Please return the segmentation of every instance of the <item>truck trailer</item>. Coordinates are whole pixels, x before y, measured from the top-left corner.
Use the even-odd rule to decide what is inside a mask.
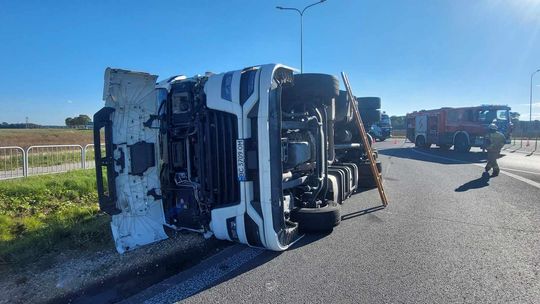
[[[95,158],[100,209],[112,216],[111,228],[117,251],[121,253],[167,238],[168,230],[188,229],[221,239],[277,251],[286,250],[306,232],[330,231],[341,222],[340,205],[361,188],[372,187],[369,157],[352,120],[351,101],[339,88],[338,78],[325,74],[295,74],[293,69],[281,64],[267,64],[219,74],[208,73],[191,77],[175,76],[157,82],[158,76],[147,73],[109,68],[105,71],[103,95],[105,106],[94,115],[94,142],[98,148],[104,136],[104,151],[95,148]],[[340,132],[334,132],[337,124]]]

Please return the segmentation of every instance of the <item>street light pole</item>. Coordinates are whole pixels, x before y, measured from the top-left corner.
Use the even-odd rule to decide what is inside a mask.
[[[317,2],[309,5],[305,7],[301,10],[294,8],[284,7],[278,6],[275,8],[282,10],[290,10],[298,12],[300,16],[300,43],[300,47],[301,67],[301,73],[303,73],[303,16],[305,11],[309,8],[318,4],[325,2],[327,0],[321,0]]]
[[[537,69],[536,71],[531,74],[530,85],[530,121],[529,128],[533,127],[532,126],[532,110],[533,92],[533,78],[536,73],[540,72],[540,69]]]

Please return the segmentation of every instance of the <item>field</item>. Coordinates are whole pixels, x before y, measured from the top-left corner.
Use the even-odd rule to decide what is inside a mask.
[[[0,146],[19,146],[25,148],[32,145],[70,144],[86,145],[87,144],[93,143],[93,130],[59,129],[0,129]]]
[[[79,170],[65,173],[41,176],[34,176],[23,179],[0,181],[0,265],[19,265],[33,261],[45,255],[66,250],[84,250],[100,248],[104,246],[112,246],[109,225],[110,220],[108,216],[100,213],[98,205],[94,170]]]

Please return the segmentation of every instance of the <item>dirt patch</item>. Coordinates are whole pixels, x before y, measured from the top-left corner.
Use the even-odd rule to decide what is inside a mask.
[[[96,303],[113,303],[138,292],[196,263],[227,246],[229,242],[222,242],[214,239],[206,240],[199,234],[191,233],[176,233],[170,239],[154,244],[120,255],[113,248],[96,252],[84,252],[76,251],[66,252],[53,256],[47,256],[31,264],[19,269],[0,269],[0,289],[3,295],[0,299],[0,303],[63,303],[67,302],[76,303],[90,300]]]
[[[93,143],[93,130],[61,129],[0,129],[0,146],[17,146],[25,148],[32,145],[46,145],[71,144],[84,145]]]

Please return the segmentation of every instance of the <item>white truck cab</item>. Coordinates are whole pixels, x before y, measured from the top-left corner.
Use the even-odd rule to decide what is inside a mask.
[[[157,76],[146,73],[107,68],[105,72],[104,93],[105,106],[94,115],[94,140],[97,147],[101,144],[101,135],[104,128],[105,155],[96,148],[96,166],[100,208],[112,216],[111,229],[119,253],[167,238],[167,229],[185,229],[213,235],[217,238],[278,251],[285,250],[299,238],[302,232],[329,230],[340,223],[340,204],[359,189],[362,172],[368,172],[365,152],[351,118],[350,103],[345,94],[340,94],[338,81],[334,76],[322,74],[295,74],[293,69],[281,64],[268,64],[225,73],[191,77],[176,76],[157,83]],[[340,124],[340,136],[334,137],[334,123]]]

